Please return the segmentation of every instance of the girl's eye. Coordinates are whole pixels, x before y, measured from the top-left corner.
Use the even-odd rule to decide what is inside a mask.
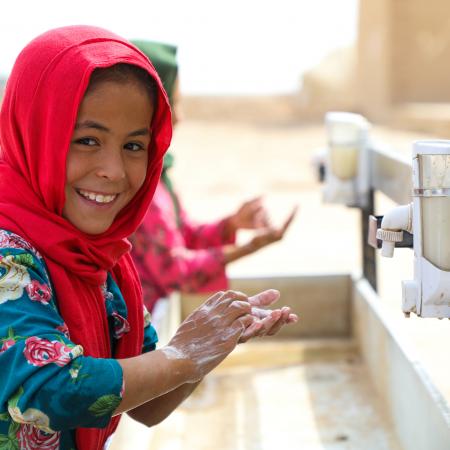
[[[125,144],[124,148],[133,152],[142,151],[140,150],[145,150],[144,146],[142,144],[133,142],[132,142]]]
[[[75,141],[78,145],[79,144],[87,146],[91,146],[98,145],[98,143],[95,139],[87,137],[83,137],[83,138],[78,139]]]

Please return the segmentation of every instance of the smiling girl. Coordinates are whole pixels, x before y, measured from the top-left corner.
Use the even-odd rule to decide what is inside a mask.
[[[270,304],[278,297],[277,291],[268,291],[251,298],[233,291],[217,293],[183,322],[168,345],[156,351],[157,336],[143,307],[141,287],[129,253],[130,245],[127,238],[140,224],[151,201],[161,171],[162,159],[171,139],[171,119],[167,98],[152,64],[140,51],[119,36],[99,28],[76,26],[52,30],[36,38],[19,55],[8,82],[0,118],[0,449],[63,449],[100,450],[114,431],[123,412],[149,426],[160,422],[192,392],[200,380],[229,354],[237,344],[258,335],[275,333],[284,323],[297,320],[287,308],[263,311],[258,307]]]

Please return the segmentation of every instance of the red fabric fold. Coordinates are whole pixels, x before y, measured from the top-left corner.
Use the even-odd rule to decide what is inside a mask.
[[[145,55],[127,41],[109,31],[89,26],[74,26],[52,30],[34,39],[19,55],[8,81],[0,115],[0,227],[16,233],[31,242],[43,256],[47,265],[56,294],[59,309],[69,329],[72,341],[83,346],[86,355],[102,358],[125,358],[140,354],[142,349],[143,330],[142,294],[138,277],[129,253],[130,245],[126,238],[139,226],[151,201],[161,172],[162,158],[170,143],[171,137],[170,110],[166,95],[155,70]],[[107,67],[118,63],[129,63],[143,68],[158,82],[157,108],[152,121],[152,141],[150,145],[148,171],[144,184],[133,200],[123,209],[109,229],[100,235],[85,235],[63,218],[66,155],[68,151],[78,109],[93,69]],[[101,287],[109,270],[112,274],[126,300],[131,331],[119,340],[115,354],[111,355],[107,318]],[[105,429],[76,429],[77,446],[79,450],[101,450],[107,438],[115,429],[119,420],[116,416]]]

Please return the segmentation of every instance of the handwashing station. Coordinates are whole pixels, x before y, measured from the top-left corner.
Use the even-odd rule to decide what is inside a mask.
[[[413,332],[420,336],[422,323],[445,323],[436,319],[450,317],[450,237],[450,143],[441,141],[416,144],[411,158],[400,157],[368,141],[368,123],[359,117],[328,115],[328,127],[340,138],[341,147],[326,161],[326,201],[336,200],[361,209],[361,239],[364,243],[360,275],[338,274],[232,279],[232,288],[251,294],[269,288],[280,289],[284,303],[289,305],[302,317],[298,323],[285,329],[273,339],[253,342],[240,346],[216,369],[208,376],[190,398],[162,424],[148,431],[128,420],[113,444],[113,449],[184,450],[268,450],[289,449],[420,450],[450,450],[450,411],[444,396],[424,369],[409,338],[381,306],[377,291],[377,247],[384,247],[383,252],[391,256],[395,246],[414,246],[414,250],[405,250],[410,264],[415,260],[414,279],[403,283],[403,299],[398,297],[398,308],[415,317],[400,319],[415,326]],[[205,297],[173,296],[161,340],[171,335],[177,326]],[[375,192],[381,192],[399,205],[409,205],[399,213],[384,211],[386,220],[375,216],[374,199]],[[448,351],[437,356],[442,367],[448,365]],[[343,121],[345,130],[341,132],[329,120]],[[350,130],[353,118],[357,127],[362,127],[361,133]],[[354,142],[345,142],[345,134],[356,137]],[[359,156],[358,148],[363,148],[364,154]],[[339,160],[339,154],[350,164]],[[333,196],[332,187],[339,190]]]

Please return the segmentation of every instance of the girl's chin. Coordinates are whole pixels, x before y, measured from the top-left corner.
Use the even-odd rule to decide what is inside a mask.
[[[92,235],[98,235],[107,231],[111,226],[117,214],[115,210],[118,204],[112,205],[96,205],[91,202],[88,203],[78,198],[73,202],[67,201],[62,214],[69,222],[79,230],[84,233]]]
[[[87,234],[92,235],[98,235],[103,233],[107,231],[111,226],[114,220],[110,218],[105,218],[101,220],[94,220],[84,217],[75,216],[68,214],[63,214],[64,218],[69,221],[72,225],[80,231]]]
[[[93,235],[99,235],[105,232],[111,227],[112,221],[104,222],[98,223],[100,222],[92,222],[86,221],[72,220],[68,219],[71,224],[80,231],[86,234]]]

